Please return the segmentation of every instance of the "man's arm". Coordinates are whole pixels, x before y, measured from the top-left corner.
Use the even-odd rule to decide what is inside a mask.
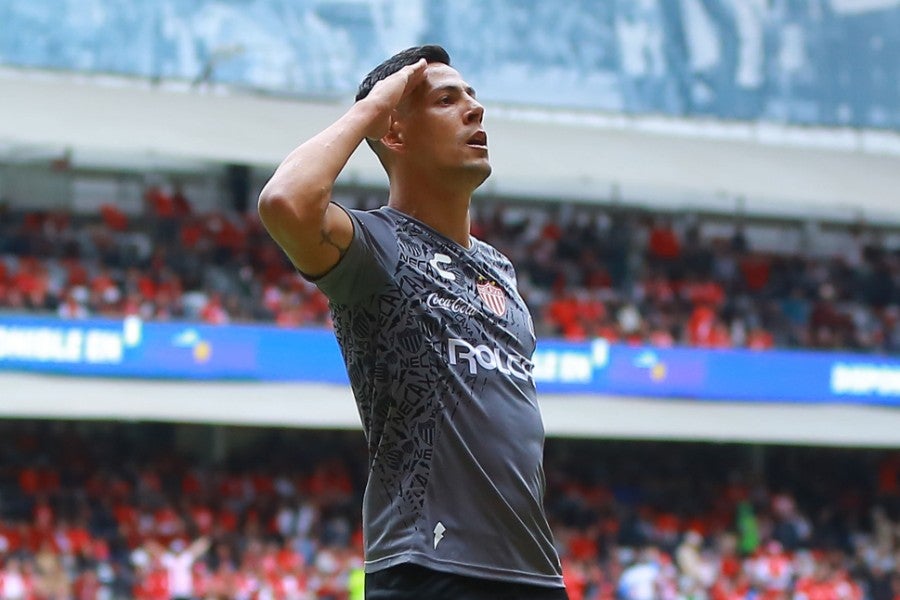
[[[330,203],[334,182],[354,151],[365,138],[380,139],[386,135],[390,127],[392,113],[403,98],[423,80],[426,63],[422,60],[378,82],[367,97],[357,102],[336,122],[291,152],[279,166],[260,194],[258,210],[264,226],[301,272],[313,276],[325,274],[340,260],[352,241],[353,226],[346,212]]]
[[[201,556],[207,552],[211,545],[211,540],[206,536],[201,536],[192,543],[185,551],[190,555],[192,561],[196,561]]]

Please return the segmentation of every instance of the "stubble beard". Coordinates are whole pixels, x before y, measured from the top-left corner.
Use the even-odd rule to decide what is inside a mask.
[[[492,166],[486,160],[484,163],[480,163],[467,165],[463,168],[463,177],[471,178],[473,190],[479,187],[488,179],[492,172]]]

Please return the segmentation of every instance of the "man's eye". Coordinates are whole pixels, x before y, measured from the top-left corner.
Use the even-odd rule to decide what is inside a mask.
[[[440,98],[440,103],[443,104],[450,104],[451,102],[451,98],[448,96],[444,96]]]

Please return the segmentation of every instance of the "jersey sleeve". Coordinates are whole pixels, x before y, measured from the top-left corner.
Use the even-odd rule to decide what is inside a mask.
[[[347,251],[341,259],[329,272],[313,281],[330,300],[342,304],[350,305],[363,301],[379,291],[394,273],[399,256],[397,240],[390,220],[380,211],[369,212],[342,208],[349,216],[353,225],[353,235],[351,243]]]

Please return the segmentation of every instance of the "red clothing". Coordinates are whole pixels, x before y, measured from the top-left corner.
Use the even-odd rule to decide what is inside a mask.
[[[69,546],[74,553],[78,554],[82,554],[86,552],[91,548],[93,541],[87,529],[81,526],[77,526],[69,529],[66,533],[66,535]]]
[[[576,560],[589,560],[595,558],[597,554],[597,546],[594,540],[586,535],[576,535],[569,541],[569,555]]]
[[[113,515],[119,525],[136,525],[138,520],[138,512],[135,507],[129,504],[124,503],[116,505],[113,509]]]
[[[54,522],[55,518],[53,510],[50,505],[43,501],[36,504],[33,510],[34,525],[40,529],[47,529],[51,528]]]
[[[768,258],[760,255],[754,255],[744,258],[740,263],[740,270],[748,289],[753,292],[761,291],[768,284],[770,276],[770,262]]]
[[[158,188],[152,187],[146,191],[146,198],[147,202],[155,216],[168,219],[175,217],[176,213],[175,204],[170,196]]]
[[[25,295],[37,299],[42,299],[46,292],[47,286],[45,277],[34,272],[22,270],[11,278],[12,286]]]
[[[878,467],[878,493],[886,495],[896,495],[900,488],[900,455],[896,454],[892,454],[884,458]]]
[[[70,286],[77,286],[86,285],[88,281],[88,273],[86,267],[76,259],[68,259],[65,261],[65,265],[67,272],[67,284]]]
[[[183,217],[190,215],[192,212],[192,208],[188,199],[181,190],[176,190],[173,195],[172,198],[173,209],[176,216]]]
[[[222,509],[219,513],[217,521],[219,526],[223,531],[228,533],[236,531],[238,526],[239,520],[238,515],[227,509]]]
[[[229,321],[229,316],[226,310],[222,307],[220,299],[217,297],[212,297],[201,310],[200,315],[201,319],[206,323],[216,325],[227,324]]]
[[[583,600],[587,583],[586,578],[579,565],[569,560],[562,560],[563,579],[569,600]]]
[[[90,283],[92,291],[101,295],[109,290],[117,288],[116,284],[110,276],[106,273],[101,273],[92,279]]]
[[[191,517],[199,532],[204,535],[211,534],[215,520],[213,512],[208,506],[194,506],[191,510]]]
[[[705,305],[695,307],[687,323],[688,343],[693,346],[704,347],[711,347],[713,338],[716,319],[716,314],[713,309]]]
[[[40,482],[38,470],[33,467],[23,467],[19,474],[19,489],[25,494],[30,496],[34,495],[40,491]]]
[[[747,342],[747,348],[754,350],[768,350],[774,348],[774,336],[770,332],[763,329],[752,329],[748,335]]]
[[[706,304],[712,306],[717,306],[723,303],[725,299],[725,291],[719,283],[711,281],[696,282],[685,284],[682,288],[683,295],[694,305],[701,304]]]
[[[667,259],[674,259],[680,257],[680,243],[676,234],[668,225],[660,225],[653,228],[650,234],[648,245],[650,253],[656,258]]]
[[[100,207],[100,212],[105,225],[110,229],[114,231],[126,231],[128,228],[128,218],[119,208],[111,204],[105,204]]]
[[[84,572],[76,579],[73,585],[73,593],[75,600],[97,600],[101,591],[101,587],[94,572]]]
[[[804,596],[806,600],[835,600],[837,597],[837,591],[831,581],[821,581],[810,578],[803,578],[798,581],[796,585],[796,593]]]
[[[663,329],[655,329],[650,332],[648,339],[649,344],[658,348],[670,348],[675,346],[675,340],[670,331]]]
[[[134,591],[135,598],[138,600],[169,600],[168,575],[166,569],[157,568],[146,573],[139,581]]]

